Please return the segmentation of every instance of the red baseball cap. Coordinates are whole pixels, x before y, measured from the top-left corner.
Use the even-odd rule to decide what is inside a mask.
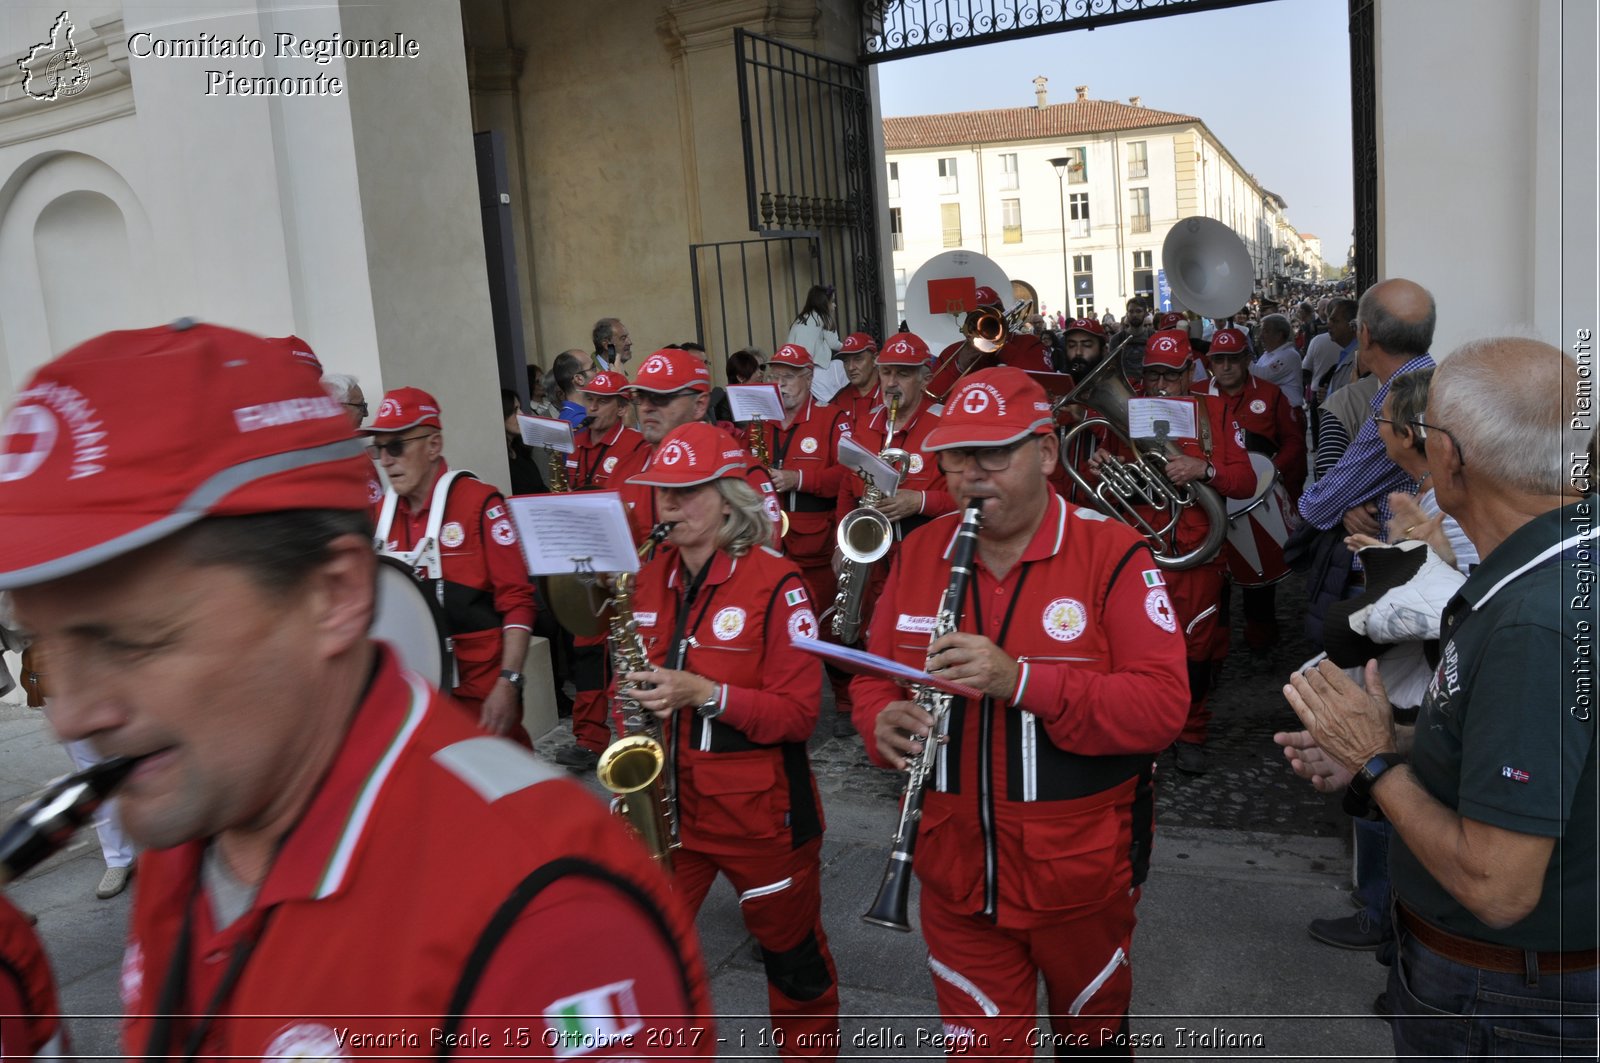
[[[879,365],[895,365],[928,366],[933,359],[927,343],[914,333],[902,332],[890,337],[885,343],[877,359]]]
[[[845,338],[839,351],[841,355],[853,354],[878,350],[878,345],[871,335],[863,332],[856,332],[850,334]]]
[[[634,389],[666,394],[687,389],[704,392],[711,391],[710,373],[704,362],[690,352],[672,348],[665,348],[657,351],[644,361],[630,387]]]
[[[975,289],[975,300],[979,306],[999,306],[1001,302],[1001,297],[994,289],[986,286],[980,286]]]
[[[279,346],[294,358],[315,371],[320,379],[324,371],[322,364],[308,342],[292,334],[287,336],[267,338],[267,342],[275,344]]]
[[[1107,339],[1107,334],[1102,324],[1094,318],[1078,318],[1070,321],[1063,331],[1063,335],[1076,331],[1088,333],[1102,340]]]
[[[1172,368],[1182,368],[1191,358],[1190,340],[1187,332],[1180,330],[1164,330],[1153,333],[1146,345],[1143,365],[1147,367],[1158,366]]]
[[[608,370],[597,373],[585,384],[577,388],[581,392],[594,395],[607,396],[620,395],[629,385],[627,379],[622,373]]]
[[[0,590],[46,582],[94,567],[170,536],[200,519],[300,509],[366,510],[371,469],[341,407],[282,345],[247,333],[185,319],[168,326],[107,333],[79,345],[37,370],[0,422]]]
[[[1230,327],[1217,330],[1213,335],[1208,352],[1209,356],[1240,353],[1249,355],[1249,345],[1246,335],[1240,330]]]
[[[1020,369],[1005,366],[969,374],[951,395],[937,424],[925,437],[921,448],[931,451],[965,447],[997,447],[1014,443],[1030,435],[1045,435],[1053,430],[1051,403],[1044,389]]]
[[[751,458],[742,445],[726,431],[705,422],[690,422],[669,432],[656,448],[647,468],[627,480],[632,484],[665,487],[695,486],[726,477],[743,478]]]
[[[813,366],[813,357],[807,349],[799,345],[786,343],[777,349],[765,364],[774,364],[785,365],[797,368],[804,368]]]
[[[432,395],[418,388],[404,387],[386,392],[371,423],[359,430],[365,434],[374,434],[400,432],[416,427],[427,426],[442,430],[439,403]]]
[[[1165,330],[1187,325],[1187,318],[1184,313],[1177,311],[1173,311],[1163,314],[1158,320],[1158,329]]]

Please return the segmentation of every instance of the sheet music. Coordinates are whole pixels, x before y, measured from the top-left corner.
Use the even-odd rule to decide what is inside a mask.
[[[897,489],[901,477],[894,467],[881,460],[876,453],[863,447],[848,436],[841,436],[839,444],[839,455],[841,464],[860,472],[886,495],[892,496]]]
[[[821,657],[854,674],[869,674],[891,679],[904,685],[916,684],[933,687],[958,696],[978,699],[983,696],[981,691],[961,683],[942,679],[917,669],[863,650],[812,639],[795,637],[791,641],[792,647]]]
[[[567,574],[579,571],[636,573],[640,565],[623,504],[616,491],[519,495],[507,500],[531,576]]]
[[[1128,401],[1128,435],[1134,439],[1152,439],[1164,437],[1172,439],[1197,439],[1196,407],[1193,398],[1133,398]]]
[[[778,387],[774,383],[732,385],[725,387],[733,420],[740,422],[759,421],[782,421],[785,413]]]
[[[563,453],[572,453],[575,449],[573,429],[570,423],[564,420],[523,415],[519,413],[517,416],[523,442],[529,446],[542,448]]]

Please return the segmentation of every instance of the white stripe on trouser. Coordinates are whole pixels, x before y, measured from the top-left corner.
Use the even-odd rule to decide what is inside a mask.
[[[1112,975],[1119,966],[1126,964],[1126,955],[1123,948],[1118,946],[1108,963],[1074,1000],[1069,1010],[1069,1015],[1076,1017],[1080,1014],[1084,1006]]]
[[[740,894],[738,902],[742,905],[748,901],[780,892],[792,886],[793,881],[791,876],[771,884],[755,887]]]
[[[1021,717],[1022,801],[1037,801],[1037,718],[1032,712],[1023,711]]]
[[[930,955],[928,960],[932,973],[967,995],[978,1005],[986,1017],[993,1018],[999,1015],[1000,1011],[993,1001],[965,976],[938,961]]]
[[[1191,634],[1196,626],[1208,616],[1217,611],[1217,605],[1212,605],[1199,613],[1185,628],[1185,636]]]

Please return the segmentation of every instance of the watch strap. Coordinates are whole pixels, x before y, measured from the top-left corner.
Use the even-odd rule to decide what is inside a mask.
[[[1394,750],[1377,754],[1370,758],[1352,778],[1347,787],[1343,802],[1344,811],[1355,818],[1378,819],[1383,818],[1371,795],[1372,789],[1379,777],[1392,768],[1404,762],[1403,756]]]

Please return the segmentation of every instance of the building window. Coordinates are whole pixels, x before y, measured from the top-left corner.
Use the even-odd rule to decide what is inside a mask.
[[[906,269],[895,269],[896,296],[897,302],[903,305],[905,299],[908,280]]]
[[[937,160],[941,194],[956,194],[958,190],[957,165],[958,161],[957,157],[944,157]]]
[[[1019,188],[1018,154],[1013,153],[1000,155],[1002,166],[1002,176],[1000,186],[1001,190],[1015,190]]]
[[[887,163],[888,175],[888,198],[898,198],[900,194],[899,182],[898,165],[898,161],[891,161]]]
[[[1070,235],[1076,238],[1086,238],[1089,234],[1090,217],[1089,210],[1088,193],[1074,193],[1069,196]]]
[[[1003,199],[1002,203],[1003,225],[1003,238],[1005,243],[1022,243],[1022,227],[1020,205],[1020,199]]]
[[[1091,255],[1075,255],[1072,260],[1073,264],[1073,297],[1075,310],[1074,316],[1078,318],[1092,317],[1094,313],[1094,297]]]
[[[1148,233],[1151,229],[1149,188],[1130,189],[1130,195],[1131,233]]]
[[[1080,147],[1067,149],[1066,155],[1070,160],[1068,168],[1067,182],[1075,184],[1088,183],[1086,148]]]
[[[960,203],[941,204],[941,214],[943,234],[943,247],[960,247],[962,243],[962,235],[960,211]]]
[[[1154,296],[1155,287],[1154,282],[1154,272],[1152,264],[1153,252],[1147,250],[1132,252],[1133,278],[1133,284],[1134,294],[1150,298]]]
[[[892,248],[896,251],[904,251],[904,242],[902,212],[901,208],[890,207],[890,228],[892,239]]]
[[[1128,143],[1128,178],[1133,179],[1142,179],[1148,177],[1147,141],[1137,141]]]

